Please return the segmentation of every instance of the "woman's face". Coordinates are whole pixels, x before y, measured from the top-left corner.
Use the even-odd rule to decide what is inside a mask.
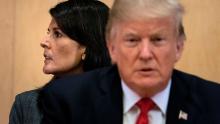
[[[52,19],[48,29],[47,35],[44,38],[40,44],[44,49],[44,54],[43,54],[45,59],[44,61],[43,72],[46,74],[52,74],[56,76],[79,73],[83,72],[82,63],[82,57],[85,51],[85,46],[80,45],[80,44],[75,41],[71,39],[65,34],[61,31],[54,19]]]

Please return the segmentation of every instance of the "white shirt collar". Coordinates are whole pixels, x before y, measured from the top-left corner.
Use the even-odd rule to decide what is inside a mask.
[[[138,101],[142,98],[141,97],[128,87],[123,80],[121,81],[123,93],[123,113],[125,113],[129,111],[136,103]],[[157,105],[164,115],[166,115],[167,108],[168,102],[170,91],[171,84],[171,80],[169,80],[168,84],[165,89],[160,92],[154,96],[151,97],[151,98],[154,102]]]

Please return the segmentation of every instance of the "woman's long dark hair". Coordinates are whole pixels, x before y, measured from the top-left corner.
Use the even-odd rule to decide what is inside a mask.
[[[69,1],[61,2],[49,11],[52,17],[56,22],[59,27],[66,35],[80,44],[86,47],[86,51],[85,52],[86,56],[84,61],[83,64],[83,71],[86,71],[105,66],[110,65],[110,59],[105,40],[105,28],[107,21],[109,12],[109,8],[103,3],[99,1],[91,0],[71,0]]]

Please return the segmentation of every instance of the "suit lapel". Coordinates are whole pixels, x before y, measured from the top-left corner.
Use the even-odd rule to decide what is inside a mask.
[[[167,111],[167,117],[166,124],[171,124],[171,123],[175,124],[179,124],[181,120],[181,122],[186,120],[184,120],[180,119],[179,120],[179,115],[180,111],[182,111],[188,114],[188,113],[184,108],[184,104],[186,103],[184,103],[187,96],[187,88],[185,88],[182,86],[181,85],[182,82],[179,82],[182,80],[180,80],[174,75],[173,74],[171,88]]]
[[[167,117],[166,124],[197,124],[201,118],[203,112],[200,110],[202,110],[201,107],[202,106],[200,102],[196,100],[197,98],[197,97],[194,92],[196,92],[194,87],[190,80],[187,79],[190,77],[185,77],[185,75],[175,70],[174,71],[172,78],[172,81],[170,94],[168,106],[167,111]]]
[[[93,109],[98,111],[96,111],[97,119],[96,118],[97,122],[96,124],[122,124],[123,111],[122,104],[122,92],[120,80],[117,69],[114,65],[114,67],[107,71],[102,73],[100,77],[101,77],[100,83],[99,86],[99,94],[97,94],[97,98],[95,104],[95,109]]]

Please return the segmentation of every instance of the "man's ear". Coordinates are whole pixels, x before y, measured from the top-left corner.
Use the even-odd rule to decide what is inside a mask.
[[[113,64],[117,61],[115,61],[116,59],[115,53],[116,55],[115,50],[114,41],[107,40],[107,46],[111,59],[111,60]]]
[[[185,43],[184,38],[179,38],[176,45],[176,63],[181,57],[183,52],[184,46],[184,41]]]

